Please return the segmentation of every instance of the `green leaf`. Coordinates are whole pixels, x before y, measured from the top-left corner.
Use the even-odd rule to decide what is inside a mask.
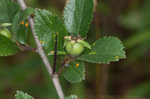
[[[18,48],[17,48],[16,44],[7,38],[1,35],[0,36],[0,56],[8,56],[16,54],[18,52]]]
[[[15,3],[10,0],[0,0],[0,23],[3,23],[12,22],[13,19],[15,15],[19,10],[20,9],[18,4]]]
[[[11,39],[11,33],[7,28],[3,28],[1,29],[0,30],[0,34],[10,39]]]
[[[13,39],[16,39],[14,40],[18,41],[22,44],[26,44],[27,40],[28,34],[30,31],[30,29],[28,25],[28,19],[27,21],[28,17],[35,11],[31,8],[28,8],[23,11],[19,11],[15,16],[13,20],[12,27],[12,29],[11,27],[13,34],[14,32]]]
[[[15,99],[34,99],[34,98],[26,93],[25,93],[21,91],[17,91],[15,95]]]
[[[85,67],[83,62],[73,62],[71,63],[70,63],[68,67],[66,67],[63,73],[64,78],[69,81],[69,82],[74,83],[80,82],[85,79]]]
[[[89,25],[91,22],[93,14],[93,0],[68,0],[68,2],[64,10],[64,20],[66,28],[68,31],[69,32],[74,34],[75,35],[81,34],[79,35],[83,36],[86,36],[89,28]]]
[[[93,45],[92,51],[87,54],[87,53],[79,57],[79,60],[81,60],[93,63],[102,63],[107,64],[114,61],[119,61],[117,60],[122,59],[126,57],[125,55],[125,51],[123,49],[124,47],[122,43],[118,38],[114,37],[104,37],[96,41]]]
[[[83,40],[79,40],[78,42],[80,43],[85,47],[89,49],[91,49],[91,45],[87,42]]]
[[[26,18],[35,13],[33,12],[36,11],[32,8],[29,7],[27,8],[23,11],[23,17]]]
[[[2,23],[1,25],[0,23],[0,27],[8,27],[12,25],[11,23]]]
[[[77,99],[77,96],[75,95],[71,95],[65,98],[66,99]]]
[[[41,43],[45,49],[47,53],[53,51],[54,49],[54,40],[57,32],[58,38],[58,50],[62,51],[63,49],[63,44],[64,36],[66,35],[66,31],[63,23],[61,19],[56,15],[46,10],[42,10],[38,9],[35,12],[35,18],[34,16],[35,26],[34,24],[35,32],[36,32],[38,37],[41,42]]]

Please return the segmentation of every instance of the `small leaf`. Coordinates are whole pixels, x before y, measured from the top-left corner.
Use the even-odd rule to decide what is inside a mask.
[[[34,16],[35,26],[34,24],[35,32],[36,32],[38,37],[41,42],[41,43],[45,49],[48,54],[49,52],[54,50],[54,42],[56,34],[57,32],[58,38],[58,50],[62,51],[63,47],[64,34],[65,35],[66,35],[66,31],[62,21],[58,16],[46,10],[42,10],[38,9],[35,12],[35,18]]]
[[[7,38],[1,35],[0,36],[0,56],[8,56],[16,54],[18,52],[18,48],[17,48],[16,44]]]
[[[27,40],[28,34],[30,31],[30,29],[29,24],[27,20],[28,18],[34,11],[32,8],[28,8],[23,11],[19,11],[16,15],[13,20],[13,24],[11,30],[12,28],[13,34],[14,32],[13,39],[15,39],[17,41],[18,41],[22,44],[26,44]]]
[[[25,19],[26,18],[33,14],[34,14],[34,9],[29,7],[27,8],[23,11],[23,15]]]
[[[65,98],[66,99],[77,99],[77,96],[75,95],[71,95]]]
[[[80,43],[85,47],[89,49],[91,49],[91,45],[87,42],[83,40],[79,40],[78,42]]]
[[[69,81],[69,82],[74,83],[80,82],[85,79],[85,68],[84,63],[80,62],[72,62],[74,63],[70,63],[68,67],[66,67],[63,73],[64,78]]]
[[[76,35],[80,34],[82,36],[86,36],[89,28],[89,25],[91,22],[93,14],[93,0],[68,0],[68,2],[65,8],[64,13],[64,20],[66,28],[68,31],[68,32],[72,33]]]
[[[0,24],[1,27],[8,27],[12,25],[11,23],[2,23],[4,24]]]
[[[21,91],[17,91],[15,95],[15,99],[34,99],[34,98],[26,93],[25,93]]]
[[[0,34],[10,39],[11,39],[11,35],[12,36],[10,31],[6,28],[2,28],[1,30],[0,28]]]
[[[13,19],[15,15],[19,10],[20,9],[18,4],[14,2],[11,1],[13,0],[0,0],[0,23],[5,23],[12,22]]]
[[[107,64],[114,61],[119,61],[117,60],[122,59],[126,57],[125,55],[125,51],[123,49],[124,47],[122,43],[118,38],[114,37],[104,37],[96,41],[92,49],[92,51],[87,54],[87,53],[79,57],[79,60],[81,60],[93,63],[102,63]]]

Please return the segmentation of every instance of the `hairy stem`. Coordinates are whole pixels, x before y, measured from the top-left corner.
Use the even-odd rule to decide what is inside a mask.
[[[64,99],[64,94],[62,88],[60,84],[59,79],[57,74],[53,74],[52,68],[48,59],[47,56],[46,56],[41,44],[40,43],[40,42],[34,30],[34,22],[32,17],[30,17],[28,18],[29,22],[32,32],[35,42],[37,46],[37,49],[38,53],[40,56],[43,62],[44,63],[47,70],[49,74],[49,75],[52,79],[54,85],[56,89],[57,93],[59,97],[59,99]],[[25,0],[17,0],[23,11],[24,10],[27,8],[27,7],[24,1]]]

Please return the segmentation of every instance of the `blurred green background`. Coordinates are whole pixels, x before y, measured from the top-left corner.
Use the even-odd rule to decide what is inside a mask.
[[[80,99],[150,99],[150,0],[97,0],[97,5],[93,20],[88,35],[88,39],[90,42],[94,41],[100,37],[106,35],[113,35],[119,37],[124,43],[127,56],[127,59],[117,62],[105,65],[92,64],[86,63],[86,80],[80,83],[72,84],[66,81],[61,77],[61,84],[63,85],[63,89],[66,95],[67,96],[71,94],[77,94]],[[21,52],[14,56],[4,57],[0,57],[0,99],[14,99],[14,95],[17,90],[22,90],[26,92],[35,97],[35,99],[58,99],[55,89],[43,65],[39,56],[31,52]],[[61,16],[63,15],[63,10],[66,0],[26,0],[27,5],[34,8],[42,8],[54,11]]]

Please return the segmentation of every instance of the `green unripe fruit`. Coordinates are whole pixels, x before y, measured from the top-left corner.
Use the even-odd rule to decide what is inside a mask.
[[[65,48],[68,54],[72,55],[73,56],[78,56],[84,51],[84,47],[81,43],[73,41],[68,41],[65,46]]]
[[[10,39],[11,38],[11,34],[9,30],[7,28],[3,28],[5,29],[0,30],[0,35],[2,35]]]
[[[79,37],[65,36],[64,38],[65,40],[64,45],[66,52],[72,56],[78,56],[84,51],[84,47],[85,48],[91,49],[91,47],[89,43],[85,41],[81,38],[80,37],[78,38]]]

